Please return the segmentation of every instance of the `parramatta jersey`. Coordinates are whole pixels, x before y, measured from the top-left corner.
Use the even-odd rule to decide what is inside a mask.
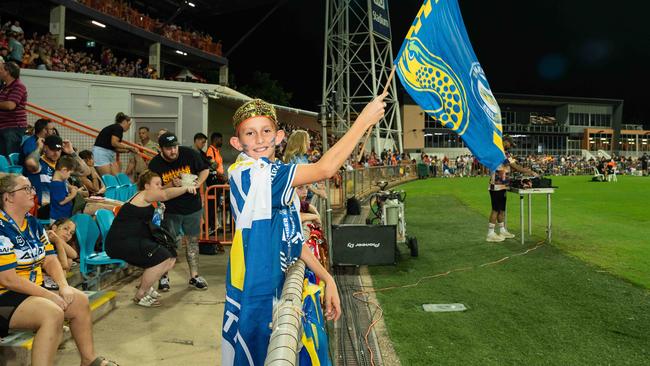
[[[299,202],[292,186],[296,171],[296,165],[283,163],[278,161],[272,162],[265,158],[255,161],[242,153],[229,169],[230,184],[231,210],[237,226],[231,250],[226,280],[226,300],[222,333],[222,365],[263,365],[270,339],[273,304],[280,298],[286,269],[300,257],[303,243],[299,213]]]
[[[36,190],[36,195],[37,195],[39,204],[42,205],[46,204],[50,202],[50,193],[49,186],[55,171],[55,162],[51,162],[43,155],[39,160],[40,168],[40,172],[35,174],[28,174],[27,176],[30,181],[32,185]]]
[[[6,217],[4,213],[0,211],[0,272],[14,268],[18,275],[40,286],[43,280],[41,267],[46,255],[55,255],[56,253],[53,246],[50,242],[42,226],[35,217],[28,215],[19,229],[11,218]],[[8,290],[0,285],[0,296]]]

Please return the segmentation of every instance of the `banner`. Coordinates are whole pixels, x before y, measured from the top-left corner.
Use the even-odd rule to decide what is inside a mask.
[[[417,15],[395,60],[396,70],[402,84],[409,94],[420,107],[444,126],[461,136],[465,144],[483,165],[494,171],[505,159],[502,141],[502,131],[500,109],[492,93],[486,77],[471,46],[460,12],[457,0],[426,0]]]

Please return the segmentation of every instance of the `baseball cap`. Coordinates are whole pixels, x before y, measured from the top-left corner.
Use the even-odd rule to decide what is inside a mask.
[[[45,146],[46,146],[52,150],[61,150],[63,147],[63,141],[61,137],[56,135],[50,135],[45,138],[44,142]]]
[[[180,145],[176,136],[176,135],[170,132],[166,132],[159,137],[158,142],[158,143],[161,148],[165,147],[169,147],[176,146]]]

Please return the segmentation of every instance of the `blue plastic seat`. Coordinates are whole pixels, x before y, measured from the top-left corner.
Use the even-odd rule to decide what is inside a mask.
[[[17,166],[21,164],[19,164],[20,157],[20,153],[12,153],[8,156],[10,164],[13,165]]]
[[[129,177],[124,173],[119,173],[115,176],[119,185],[128,185],[132,184],[132,183]]]
[[[117,187],[116,192],[117,190],[117,199],[120,201],[125,202],[129,200],[131,196],[130,197],[130,192],[131,190],[130,185],[125,185]]]
[[[133,197],[134,195],[138,193],[137,185],[135,184],[131,184],[129,188],[129,198]]]
[[[104,184],[107,188],[110,187],[119,187],[120,185],[118,182],[117,178],[115,176],[107,174],[106,174],[102,176],[102,181],[103,179]]]
[[[87,214],[76,214],[70,219],[76,224],[76,233],[78,245],[80,249],[80,263],[79,267],[82,275],[90,284],[95,283],[98,290],[99,289],[101,280],[102,271],[102,266],[113,265],[124,266],[126,263],[122,260],[110,258],[104,251],[100,252],[95,252],[94,248],[96,242],[99,237],[100,233],[98,226],[91,216]],[[95,276],[90,278],[89,274],[94,270]]]
[[[10,166],[9,162],[5,156],[4,155],[0,155],[0,172],[8,173],[9,171],[9,166]]]
[[[4,155],[0,155],[0,172],[9,173],[22,174],[23,170],[22,166],[10,164],[10,163],[9,159],[5,156]]]
[[[111,199],[116,200],[118,199],[117,192],[117,187],[113,186],[109,187],[107,185],[104,195],[105,197]]]
[[[95,216],[102,238],[102,251],[105,251],[105,241],[111,226],[115,217],[114,213],[112,211],[105,209],[100,209],[95,212]]]

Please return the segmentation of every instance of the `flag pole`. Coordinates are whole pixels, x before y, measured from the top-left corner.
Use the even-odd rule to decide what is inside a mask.
[[[357,160],[357,162],[360,162],[367,143],[371,135],[374,128],[374,124],[369,130],[367,133],[358,155]],[[386,83],[383,90],[382,94],[385,94],[388,90],[395,73],[396,67],[395,69],[395,65],[394,64],[389,75]]]

